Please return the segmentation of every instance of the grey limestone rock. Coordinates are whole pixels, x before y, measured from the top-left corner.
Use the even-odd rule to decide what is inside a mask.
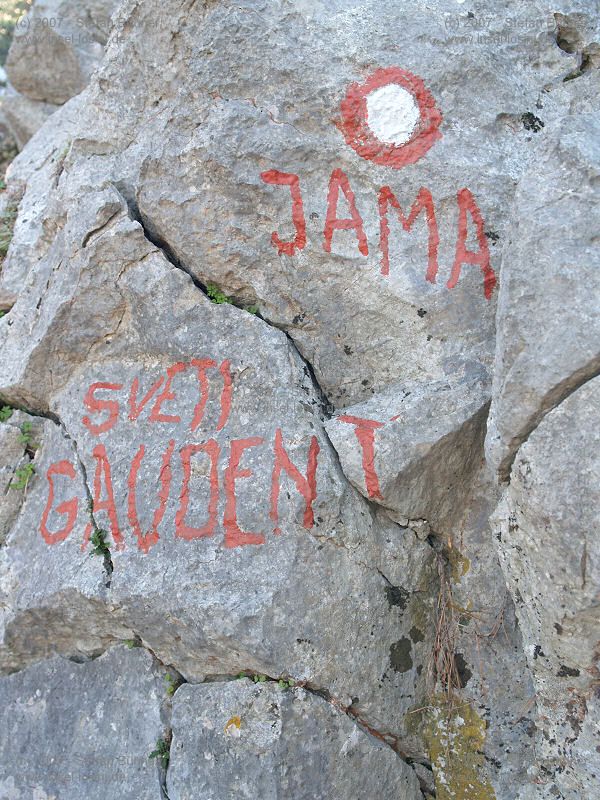
[[[26,493],[1,516],[6,541],[0,551],[0,669],[6,675],[57,655],[85,660],[128,638],[141,643],[192,683],[175,693],[175,750],[167,779],[172,797],[188,797],[195,782],[216,799],[235,786],[274,794],[292,780],[291,797],[352,796],[347,783],[371,793],[419,798],[415,775],[442,800],[509,800],[593,792],[597,624],[592,519],[598,508],[594,376],[597,372],[597,237],[591,222],[597,197],[597,3],[482,3],[473,10],[449,0],[422,2],[125,0],[116,11],[103,62],[90,80],[90,52],[65,54],[65,93],[57,97],[48,76],[25,75],[17,40],[8,73],[38,102],[66,102],[34,135],[10,169],[2,206],[16,208],[14,232],[0,282],[0,401],[46,417]],[[262,726],[264,719],[288,719],[292,738],[305,738],[307,763],[327,765],[299,786],[288,732]],[[297,684],[294,690],[224,680],[241,672]],[[222,775],[194,745],[202,740],[234,765]],[[5,429],[5,471],[19,461],[14,432]],[[260,736],[277,736],[259,775]],[[343,770],[351,753],[381,768]],[[417,147],[393,144],[417,123]],[[48,36],[48,58],[67,45]],[[215,725],[185,729],[196,716]],[[503,490],[496,523],[487,521]]]
[[[272,682],[255,684],[245,679],[231,682],[183,686],[176,692],[173,703],[173,738],[167,788],[170,800],[188,800],[205,796],[217,800],[228,800],[233,797],[248,799],[259,797],[265,800],[287,797],[297,800],[331,800],[344,797],[353,800],[378,797],[384,800],[420,800],[422,796],[415,773],[391,749],[359,728],[353,720],[324,700],[299,688],[284,689]]]
[[[597,218],[600,208],[600,117],[597,112],[566,117],[549,132],[530,169],[520,182],[513,210],[510,243],[504,251],[498,313],[498,336],[494,374],[494,385],[487,445],[489,458],[505,480],[520,444],[555,405],[600,371],[600,245],[591,220]]]
[[[543,419],[520,449],[512,469],[510,483],[496,513],[495,530],[506,580],[514,597],[536,693],[539,734],[539,767],[536,780],[569,800],[596,795],[599,786],[600,768],[597,749],[599,632],[598,541],[595,532],[599,502],[600,473],[598,419],[600,403],[600,379],[596,378],[582,386]]]
[[[78,664],[59,658],[43,661],[18,673],[0,678],[0,700],[2,707],[2,725],[0,731],[0,796],[5,800],[59,800],[122,798],[126,800],[161,800],[160,779],[156,764],[148,757],[165,731],[160,709],[165,696],[163,674],[149,654],[143,650],[120,647],[90,662]]]

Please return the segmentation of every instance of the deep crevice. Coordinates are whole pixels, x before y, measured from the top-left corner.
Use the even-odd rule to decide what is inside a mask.
[[[208,297],[206,285],[199,281],[197,277],[180,261],[167,241],[160,237],[151,221],[141,213],[133,192],[129,187],[126,187],[121,184],[113,184],[113,186],[125,203],[127,207],[129,216],[132,221],[136,222],[141,226],[144,237],[155,247],[160,251],[168,262],[174,267],[186,273],[190,278],[194,284],[204,295]]]
[[[57,416],[57,422],[65,438],[71,442],[76,459],[78,463],[87,500],[87,507],[93,532],[102,531],[95,519],[93,509],[93,496],[89,485],[87,471],[84,463],[79,452],[77,442],[68,432],[64,424]],[[114,570],[114,566],[110,550],[106,545],[106,551],[102,553],[103,559],[103,567],[105,574],[105,588],[110,589]]]
[[[313,367],[309,360],[302,354],[294,339],[286,329],[280,328],[285,334],[290,345],[303,363],[307,371],[312,383],[314,391],[320,404],[324,421],[332,418],[334,414],[334,407],[327,397],[326,393],[322,388],[317,378]],[[262,317],[260,318],[273,327],[278,327],[273,325]],[[325,435],[329,438],[325,431]]]
[[[147,216],[142,214],[136,201],[132,189],[120,185],[113,185],[126,204],[130,218],[140,224],[145,238],[158,249],[172,266],[185,272],[190,278],[195,286],[209,299],[208,284],[203,283],[177,256],[168,242],[158,234],[155,226]],[[320,385],[311,362],[303,355],[294,339],[290,334],[287,327],[276,324],[263,316],[260,311],[254,315],[270,327],[281,331],[285,334],[291,346],[303,363],[307,370],[315,392],[320,403],[324,419],[330,419],[333,415],[335,409]],[[246,307],[238,302],[233,298],[229,298],[229,303],[241,310],[247,311]]]
[[[234,675],[223,674],[206,676],[202,683],[229,682],[244,678],[253,679],[259,684],[264,682],[271,683],[287,682],[290,689],[300,689],[320,698],[352,720],[363,732],[385,744],[391,749],[410,767],[414,763],[419,763],[430,769],[432,765],[425,759],[416,758],[407,754],[400,745],[400,737],[393,733],[380,731],[370,725],[360,714],[353,704],[347,705],[338,700],[327,688],[317,686],[309,681],[295,681],[288,677],[282,676],[278,678],[264,674],[258,675],[249,670],[242,670]]]

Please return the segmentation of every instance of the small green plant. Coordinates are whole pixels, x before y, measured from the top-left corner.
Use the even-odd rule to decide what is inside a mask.
[[[103,529],[96,527],[91,535],[90,540],[93,548],[90,554],[92,556],[99,556],[110,557],[110,551],[107,542],[106,543],[107,532]]]
[[[267,681],[267,676],[259,674],[255,674],[257,675],[252,676],[252,680],[256,683],[262,683]]]
[[[285,690],[286,689],[290,689],[295,687],[295,681],[291,680],[280,679],[278,682],[279,687]]]
[[[255,315],[257,315],[259,311],[259,307],[255,305],[250,305],[252,306],[246,306],[244,310],[245,310],[249,313]]]
[[[0,422],[4,423],[11,417],[13,413],[13,409],[9,406],[3,406],[0,410]]]
[[[152,751],[148,757],[150,759],[159,759],[164,770],[168,768],[170,757],[170,750],[168,742],[163,738],[159,738],[157,741],[155,750]]]
[[[166,692],[169,697],[172,697],[175,693],[180,684],[180,683],[174,676],[169,673],[165,673]]]
[[[20,443],[26,447],[29,451],[34,451],[38,448],[37,444],[33,442],[33,424],[27,421],[22,424],[20,429],[21,431],[19,438]]]
[[[219,289],[219,287],[214,284],[207,284],[206,289],[207,294],[209,298],[213,303],[218,304],[224,304],[232,302],[231,298]]]
[[[5,311],[0,311],[0,319],[5,316],[7,312]]]
[[[139,646],[138,641],[135,639],[127,639],[122,641],[129,649],[132,649]]]
[[[25,490],[31,478],[35,472],[34,466],[30,461],[23,466],[19,468],[15,471],[14,478],[10,485],[10,488],[18,490]]]

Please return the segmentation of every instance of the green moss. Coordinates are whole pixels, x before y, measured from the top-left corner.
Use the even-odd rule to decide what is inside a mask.
[[[169,697],[172,697],[181,684],[182,683],[180,679],[170,673],[166,673],[165,676],[166,692]]]
[[[246,306],[239,303],[222,291],[217,285],[210,283],[206,284],[206,294],[211,301],[216,304],[231,304],[253,315],[258,315],[260,310],[258,305],[250,305]]]
[[[483,751],[486,735],[486,725],[469,703],[461,703],[460,698],[455,697],[451,707],[445,695],[436,695],[432,700],[429,708],[424,713],[424,733],[434,773],[437,800],[495,800],[495,794],[492,786],[484,777],[482,773],[485,762]]]
[[[108,534],[105,530],[96,527],[91,535],[90,540],[93,548],[90,554],[91,556],[98,555],[96,556],[110,557],[110,550],[107,543],[106,538]]]

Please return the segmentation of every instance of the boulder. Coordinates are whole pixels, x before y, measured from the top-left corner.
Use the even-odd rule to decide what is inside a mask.
[[[16,90],[29,99],[56,105],[62,104],[85,88],[93,71],[100,63],[110,30],[110,18],[117,4],[116,0],[86,0],[76,3],[65,0],[36,0],[27,14],[17,23],[5,66],[9,81]]]
[[[282,688],[275,683],[254,683],[246,679],[231,682],[181,686],[176,693],[173,702],[173,739],[167,785],[170,800],[188,800],[204,796],[219,800],[228,800],[232,797],[268,800],[285,797],[301,800],[329,800],[334,797],[357,798],[378,797],[384,800],[421,800],[422,796],[415,773],[391,749],[359,728],[356,722],[325,700],[300,688]]]
[[[45,417],[39,448],[26,456],[34,470],[17,506],[9,510],[0,554],[0,669],[4,674],[57,655],[88,660],[123,640],[135,640],[196,685],[177,690],[176,739],[186,752],[166,780],[182,796],[207,776],[194,744],[210,729],[184,731],[185,722],[214,691],[210,719],[218,719],[230,692],[254,693],[259,715],[279,680],[296,687],[272,702],[280,709],[300,703],[307,740],[321,719],[337,743],[350,729],[360,750],[395,767],[377,791],[416,785],[444,800],[590,791],[592,766],[560,778],[557,757],[533,736],[578,718],[584,706],[567,707],[572,687],[585,699],[584,667],[549,654],[551,670],[580,669],[580,684],[555,675],[558,709],[548,722],[531,715],[538,691],[547,707],[533,627],[513,580],[526,568],[532,592],[542,565],[533,549],[501,554],[511,597],[504,586],[488,518],[512,463],[594,373],[594,321],[585,326],[557,301],[562,283],[583,317],[593,307],[593,275],[585,296],[576,285],[593,265],[594,242],[589,222],[580,248],[568,238],[573,224],[581,241],[585,204],[593,208],[598,75],[594,71],[589,3],[484,3],[476,13],[447,0],[425,4],[368,2],[238,2],[235,6],[193,0],[126,0],[116,12],[105,58],[85,89],[62,106],[30,141],[10,170],[3,204],[16,208],[14,232],[0,278],[0,402]],[[339,764],[347,763],[327,752],[327,770],[309,775],[309,797],[346,783]],[[548,450],[539,471],[557,469],[536,492],[572,479],[573,465]],[[577,764],[588,746],[593,700],[580,735],[566,744]],[[256,739],[242,752],[248,781],[256,780]],[[526,516],[536,493],[503,501]],[[544,613],[557,615],[561,583],[547,595]],[[490,395],[488,458],[492,477],[484,467],[484,432]],[[582,580],[575,558],[568,561],[569,587]],[[584,480],[578,503],[598,506]],[[543,646],[560,652],[545,622]],[[519,371],[531,371],[533,388],[524,392]],[[551,290],[540,293],[541,273],[552,274]],[[360,770],[368,794],[378,775]],[[572,216],[551,226],[553,208]],[[522,525],[539,527],[542,508]],[[581,199],[568,182],[573,174],[582,185]],[[238,674],[261,676],[258,689]],[[230,791],[216,775],[214,793]]]
[[[31,99],[15,92],[3,94],[0,98],[0,118],[10,131],[20,151],[31,138],[36,131],[40,129],[48,117],[58,109],[57,105]]]
[[[164,673],[150,655],[142,650],[119,647],[93,661],[79,664],[56,657],[0,679],[0,695],[3,711],[3,724],[0,733],[0,796],[9,799],[30,798],[72,800],[85,797],[94,800],[119,797],[125,800],[158,800],[162,797],[158,764],[148,758],[165,731],[160,708],[166,703]]]
[[[595,530],[600,498],[600,435],[597,422],[600,399],[600,377],[587,382],[546,415],[519,450],[512,469],[510,483],[496,513],[495,533],[507,583],[515,599],[527,658],[534,681],[539,735],[536,781],[558,796],[570,799],[594,796],[600,772],[600,762],[596,744],[599,709],[597,696],[600,631],[600,598],[598,594],[600,553]]]
[[[0,124],[7,128],[20,151],[59,107],[84,89],[94,71],[100,64],[111,28],[111,16],[118,4],[117,0],[86,0],[76,3],[66,0],[35,0],[28,12],[16,23],[6,65],[0,76],[8,88],[0,94]],[[50,140],[53,133],[48,129],[46,136]]]
[[[547,413],[600,370],[600,245],[589,220],[600,209],[600,111],[565,117],[548,132],[530,169],[520,180],[512,213],[510,240],[503,254],[501,287],[499,295],[497,344],[487,448],[490,461],[498,470],[501,479],[506,480],[518,449]]]
[[[67,655],[92,652],[118,638],[140,637],[165,663],[173,665],[189,680],[249,670],[278,678],[287,676],[329,693],[341,703],[404,750],[423,755],[420,742],[406,732],[408,709],[423,702],[434,599],[428,592],[435,578],[432,547],[374,510],[348,485],[324,430],[321,403],[308,369],[286,336],[248,311],[212,302],[148,240],[114,188],[89,193],[78,207],[69,210],[58,238],[30,274],[30,290],[21,294],[6,319],[6,358],[16,372],[7,375],[3,395],[14,404],[28,404],[61,421],[35,456],[36,473],[20,516],[9,535],[2,565],[6,615],[2,665],[9,670],[45,655],[50,647]],[[107,546],[96,558],[90,556],[98,530]],[[413,644],[407,634],[418,618],[424,636]]]

